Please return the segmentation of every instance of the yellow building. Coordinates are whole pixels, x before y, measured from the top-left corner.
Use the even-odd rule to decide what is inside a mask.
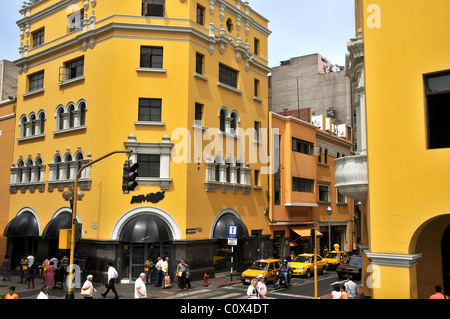
[[[274,143],[278,143],[275,149],[279,150],[279,169],[273,176],[271,182],[272,210],[269,218],[270,222],[270,228],[274,238],[274,249],[276,258],[284,258],[289,256],[312,252],[310,237],[311,228],[315,227],[319,230],[318,251],[321,255],[325,247],[330,251],[335,244],[339,245],[341,250],[352,251],[356,248],[356,236],[354,218],[354,205],[353,200],[339,194],[336,188],[334,159],[352,155],[352,141],[351,128],[345,124],[339,125],[333,124],[332,119],[325,116],[311,116],[311,114],[297,118],[297,111],[292,115],[286,114],[270,113],[274,135]],[[311,113],[310,109],[302,109],[301,115],[306,111]]]
[[[266,163],[254,154],[264,154],[264,130],[267,126],[268,35],[268,20],[252,10],[247,2],[237,1],[92,0],[76,1],[40,0],[27,5],[21,11],[22,17],[17,23],[21,31],[20,58],[14,62],[20,69],[17,108],[16,139],[10,187],[10,220],[33,216],[35,230],[32,250],[37,258],[53,257],[65,251],[58,250],[59,229],[71,228],[70,204],[62,198],[63,191],[72,190],[79,167],[115,150],[132,150],[129,159],[139,164],[138,188],[126,194],[122,192],[123,165],[128,155],[115,154],[83,170],[78,181],[85,197],[77,203],[76,219],[81,226],[76,252],[88,254],[89,268],[96,274],[105,271],[107,262],[114,262],[123,281],[137,278],[147,257],[169,256],[173,268],[183,257],[189,262],[194,275],[213,274],[225,265],[213,265],[214,256],[228,249],[228,225],[238,225],[238,243],[234,252],[238,266],[263,256],[268,232],[264,211],[269,206],[266,194],[267,179],[262,177]],[[23,252],[10,247],[16,257]]]
[[[450,235],[450,202],[448,181],[450,172],[450,138],[447,123],[449,117],[450,67],[448,34],[450,30],[446,15],[450,8],[450,4],[447,0],[425,1],[356,0],[355,4],[356,12],[356,37],[349,42],[348,49],[347,68],[353,84],[353,103],[357,115],[358,133],[358,156],[351,158],[336,160],[338,185],[344,192],[348,191],[359,196],[363,207],[362,223],[365,276],[365,294],[375,299],[396,298],[404,299],[427,298],[434,293],[435,284],[442,286],[446,294],[450,294],[450,255],[449,251]]]

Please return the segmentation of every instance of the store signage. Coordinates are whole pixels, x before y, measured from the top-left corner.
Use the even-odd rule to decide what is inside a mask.
[[[130,204],[147,202],[156,203],[157,203],[163,199],[164,199],[165,195],[165,191],[161,192],[153,193],[150,193],[146,195],[137,195],[132,197]]]

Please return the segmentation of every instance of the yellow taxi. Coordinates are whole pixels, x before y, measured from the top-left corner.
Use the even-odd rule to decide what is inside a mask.
[[[324,257],[324,260],[326,260],[328,264],[328,268],[336,268],[341,264],[345,262],[348,258],[348,253],[344,251],[331,251],[333,252],[329,252],[328,255]]]
[[[314,273],[314,254],[310,254],[304,253],[306,254],[301,254],[297,256],[290,262],[292,273],[292,275],[297,275],[309,277]],[[328,264],[320,255],[317,255],[317,272],[320,274],[325,274]]]
[[[250,284],[252,279],[262,275],[266,278],[266,282],[273,281],[276,277],[276,272],[280,267],[281,263],[279,259],[261,259],[254,262],[251,267],[243,272],[242,273],[240,278],[243,284]]]

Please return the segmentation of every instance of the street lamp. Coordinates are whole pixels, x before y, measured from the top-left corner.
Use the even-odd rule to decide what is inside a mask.
[[[331,218],[332,210],[331,206],[328,206],[327,210],[328,216],[328,234],[329,244],[328,248],[330,251],[331,247]]]

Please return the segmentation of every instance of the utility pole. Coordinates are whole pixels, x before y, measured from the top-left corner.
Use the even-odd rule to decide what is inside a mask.
[[[75,180],[73,201],[72,216],[71,244],[70,253],[69,279],[68,284],[68,291],[66,295],[66,299],[74,299],[74,295],[72,291],[72,283],[74,255],[75,245],[75,234],[76,220],[77,202],[78,180],[81,175],[81,172],[87,167],[91,166],[96,163],[114,154],[123,153],[130,154],[132,150],[120,150],[118,151],[114,151],[107,154],[93,161],[82,166],[77,173]]]

